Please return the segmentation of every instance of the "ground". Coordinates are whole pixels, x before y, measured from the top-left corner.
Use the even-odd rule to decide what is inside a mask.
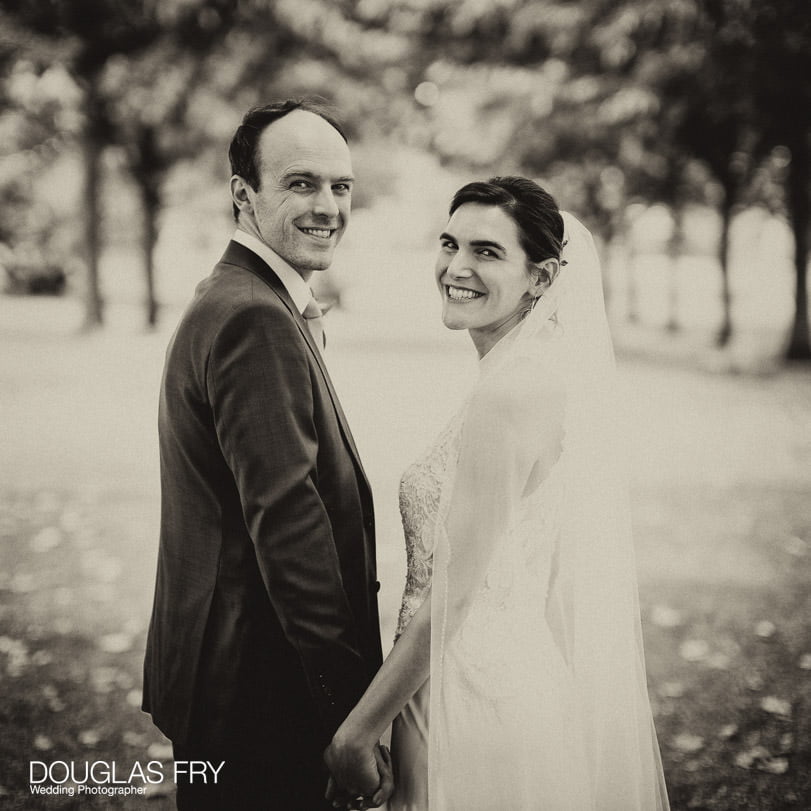
[[[684,350],[688,339],[639,330],[621,339],[620,380],[627,398],[634,523],[650,691],[673,809],[807,809],[811,793],[811,373],[798,368],[733,373],[718,353]],[[172,762],[168,744],[140,711],[141,662],[154,578],[158,513],[155,425],[156,397],[163,352],[178,311],[170,308],[158,333],[142,332],[132,307],[109,312],[110,326],[98,334],[76,335],[77,304],[69,300],[0,299],[0,391],[3,461],[0,479],[0,805],[4,808],[172,808],[168,781],[154,787],[148,798],[42,797],[30,793],[31,761],[116,762],[127,775],[134,762]],[[434,328],[435,309],[394,322],[388,310],[348,296],[342,309],[328,316],[329,362],[376,495],[384,646],[389,646],[404,576],[404,559],[396,509],[398,474],[450,415],[475,371],[466,338]],[[690,346],[707,345],[702,335]]]

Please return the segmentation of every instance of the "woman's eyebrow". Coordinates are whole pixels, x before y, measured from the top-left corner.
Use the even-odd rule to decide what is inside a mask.
[[[495,241],[491,240],[473,240],[469,243],[474,247],[489,247],[494,248],[503,252],[506,252],[506,249],[499,243]]]
[[[480,247],[493,248],[502,252],[506,253],[506,248],[499,243],[493,240],[472,240],[469,244],[473,247],[482,248]],[[439,237],[440,240],[447,240],[458,244],[458,240],[453,236],[447,232],[443,232]]]

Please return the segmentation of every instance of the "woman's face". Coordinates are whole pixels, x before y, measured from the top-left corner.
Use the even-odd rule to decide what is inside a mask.
[[[527,256],[520,244],[517,225],[500,207],[474,203],[467,203],[460,206],[451,217],[445,231],[440,237],[440,250],[436,265],[436,278],[443,302],[442,320],[446,327],[456,330],[468,329],[481,357],[516,324],[539,292],[537,280],[530,274]]]

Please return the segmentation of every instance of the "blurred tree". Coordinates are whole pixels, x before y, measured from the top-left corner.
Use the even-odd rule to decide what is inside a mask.
[[[1,21],[5,30],[11,29],[20,34],[14,54],[15,58],[25,57],[42,71],[55,64],[63,64],[81,91],[80,109],[82,120],[79,136],[84,165],[83,238],[87,272],[85,326],[99,326],[103,320],[103,301],[99,281],[100,226],[101,216],[99,197],[102,153],[113,137],[114,132],[102,86],[104,68],[114,55],[133,53],[143,49],[158,35],[160,28],[156,12],[157,0],[150,3],[132,4],[119,0],[6,0]]]
[[[617,224],[616,210],[632,199],[666,202],[679,220],[684,204],[701,198],[717,207],[722,222],[717,254],[722,275],[722,321],[717,341],[727,344],[732,333],[729,251],[730,223],[745,194],[750,202],[762,186],[751,183],[760,162],[777,147],[786,147],[791,157],[786,173],[785,205],[795,234],[797,291],[794,323],[788,357],[809,357],[807,284],[808,234],[811,217],[811,86],[805,79],[811,72],[811,18],[806,0],[783,0],[769,4],[741,0],[601,0],[590,2],[503,0],[487,4],[477,0],[401,0],[396,5],[419,17],[419,25],[409,22],[421,39],[423,76],[414,81],[434,84],[432,107],[441,108],[455,76],[446,63],[473,66],[507,64],[521,69],[526,78],[510,88],[477,82],[479,115],[470,123],[479,137],[481,124],[497,110],[512,115],[513,135],[505,139],[501,155],[490,154],[494,166],[516,161],[526,172],[560,175],[566,186],[564,202],[590,217],[596,229],[609,239]],[[710,172],[713,183],[697,182],[691,165],[698,160]],[[445,154],[470,163],[470,155],[456,143]],[[558,81],[550,90],[548,66],[558,65]],[[433,145],[442,150],[442,138]]]
[[[734,66],[744,55],[739,42],[727,32],[730,21],[724,16],[712,18],[694,3],[663,4],[655,1],[627,4],[607,19],[599,37],[606,42],[629,40],[626,59],[618,62],[630,86],[650,96],[649,108],[631,124],[644,143],[644,164],[654,168],[650,172],[640,161],[635,168],[639,195],[665,203],[673,212],[674,230],[667,248],[674,273],[683,243],[682,221],[685,204],[702,201],[711,204],[719,210],[721,225],[718,246],[718,261],[721,272],[722,322],[716,338],[720,346],[728,344],[733,331],[729,257],[729,236],[732,219],[751,173],[751,102],[737,89]],[[699,160],[710,173],[713,183],[697,181],[691,165]],[[675,278],[671,275],[671,302],[675,297]],[[672,308],[668,328],[675,324]]]
[[[179,26],[152,49],[121,66],[118,116],[131,170],[139,187],[144,211],[144,241],[145,267],[151,268],[165,181],[173,165],[214,146],[222,150],[244,110],[275,98],[318,95],[337,106],[349,134],[358,134],[370,121],[391,128],[391,115],[377,83],[368,78],[397,60],[403,49],[402,39],[386,33],[375,21],[357,16],[354,3],[336,3],[325,0],[243,0],[237,4],[225,2],[219,10],[207,3],[203,16]],[[149,281],[148,321],[155,322],[157,308],[153,282]],[[364,199],[358,194],[352,201],[357,206]],[[231,209],[223,193],[223,208]]]
[[[129,171],[137,188],[141,211],[141,249],[145,283],[146,324],[151,327],[157,325],[159,306],[156,293],[155,258],[166,179],[177,162],[194,154],[205,144],[208,132],[188,126],[187,117],[188,110],[201,86],[211,79],[207,70],[211,54],[226,37],[234,24],[236,5],[228,0],[220,2],[186,4],[181,15],[161,19],[161,33],[143,50],[134,54],[119,54],[108,61],[103,84],[115,130],[114,140],[123,147]]]
[[[524,98],[516,107],[514,134],[504,150],[513,154],[522,170],[547,177],[559,187],[566,205],[582,213],[607,245],[622,231],[623,211],[630,201],[661,202],[671,207],[675,223],[680,223],[685,204],[706,199],[708,190],[695,182],[695,174],[688,172],[691,160],[706,160],[723,190],[719,204],[724,226],[718,250],[723,282],[723,321],[718,340],[725,343],[731,335],[731,299],[728,280],[728,227],[739,190],[738,176],[730,171],[731,156],[742,137],[742,119],[734,114],[735,96],[727,93],[721,79],[704,81],[705,43],[713,32],[693,2],[667,3],[660,0],[632,0],[622,3],[598,2],[575,9],[568,3],[501,2],[495,8],[460,0],[441,11],[447,30],[459,30],[461,19],[466,20],[467,40],[454,49],[460,59],[506,58],[535,72],[535,99]],[[565,65],[550,96],[544,74],[549,63]],[[681,248],[681,229],[676,227],[667,248],[671,259]],[[540,105],[536,96],[546,88],[549,101]],[[478,35],[492,41],[473,43],[469,37]],[[669,324],[676,324],[676,312],[671,310]],[[700,115],[704,117],[701,128],[693,126]],[[671,291],[675,290],[676,278],[671,279]],[[721,99],[714,109],[709,102]]]
[[[811,11],[806,0],[773,0],[767,4],[726,0],[738,21],[738,35],[746,44],[749,58],[735,67],[744,90],[752,95],[759,155],[773,155],[776,148],[787,152],[788,162],[785,173],[785,205],[795,242],[794,260],[796,282],[794,319],[787,346],[787,359],[811,361],[811,338],[809,327],[807,271],[809,259],[809,230],[811,226],[811,83],[807,80],[811,73]]]
[[[0,12],[0,154],[0,255],[7,277],[7,288],[18,292],[52,290],[59,293],[65,281],[65,267],[56,270],[53,239],[57,216],[46,202],[36,199],[35,180],[54,159],[62,143],[58,130],[64,116],[64,79],[57,70],[40,75],[28,61],[16,61],[15,52],[19,42],[24,42],[30,51],[45,51],[47,43],[8,24]]]
[[[158,303],[155,294],[154,261],[165,182],[172,168],[181,160],[191,158],[213,144],[221,145],[221,132],[213,117],[236,118],[231,108],[238,98],[246,109],[270,97],[304,94],[335,84],[336,73],[343,80],[362,77],[368,65],[368,40],[361,42],[365,30],[325,0],[299,0],[296,5],[262,0],[245,0],[238,4],[225,0],[218,4],[205,2],[195,15],[179,18],[149,49],[132,57],[121,57],[108,73],[108,94],[113,102],[120,143],[125,147],[129,168],[139,190],[143,224],[142,249],[147,286],[147,318],[149,326],[157,322]],[[305,67],[316,66],[308,78]]]
[[[633,79],[658,89],[663,105],[676,107],[676,125],[666,131],[666,142],[674,143],[689,156],[702,162],[709,169],[716,186],[706,191],[720,213],[719,262],[722,273],[723,320],[718,336],[719,345],[727,344],[732,332],[729,268],[729,237],[732,218],[743,201],[771,204],[767,190],[755,180],[758,167],[779,147],[787,148],[792,158],[785,176],[785,207],[794,232],[796,281],[795,316],[787,353],[788,358],[810,359],[807,283],[808,239],[811,216],[811,90],[804,78],[811,72],[811,15],[805,0],[781,0],[777,3],[754,3],[749,0],[712,0],[664,4],[658,0],[635,2],[625,5],[643,8],[645,24],[634,31],[634,45],[641,55],[631,61]],[[644,70],[645,54],[656,54],[663,41],[676,47],[676,54],[659,82]],[[646,29],[654,20],[653,39]]]
[[[375,120],[385,121],[385,95],[357,92],[380,65],[393,65],[403,50],[403,40],[385,32],[385,21],[371,8],[360,14],[356,3],[315,0],[154,0],[134,5],[119,0],[9,0],[0,18],[0,58],[11,64],[25,56],[41,71],[54,64],[64,64],[81,91],[82,126],[79,133],[85,174],[83,215],[87,278],[86,322],[88,326],[102,323],[103,303],[98,274],[101,216],[99,198],[103,152],[110,145],[121,145],[139,194],[142,212],[142,245],[148,324],[157,320],[154,257],[166,179],[174,165],[223,135],[211,120],[218,112],[230,115],[235,104],[242,110],[271,95],[314,92],[324,87],[332,101],[351,101],[353,109],[367,112],[371,96]],[[207,115],[198,108],[208,105]]]

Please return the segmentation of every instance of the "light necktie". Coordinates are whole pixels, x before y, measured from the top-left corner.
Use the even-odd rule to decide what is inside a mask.
[[[323,313],[315,298],[311,298],[307,304],[302,314],[305,319],[311,334],[320,350],[324,350],[326,343],[326,339],[323,327]]]

